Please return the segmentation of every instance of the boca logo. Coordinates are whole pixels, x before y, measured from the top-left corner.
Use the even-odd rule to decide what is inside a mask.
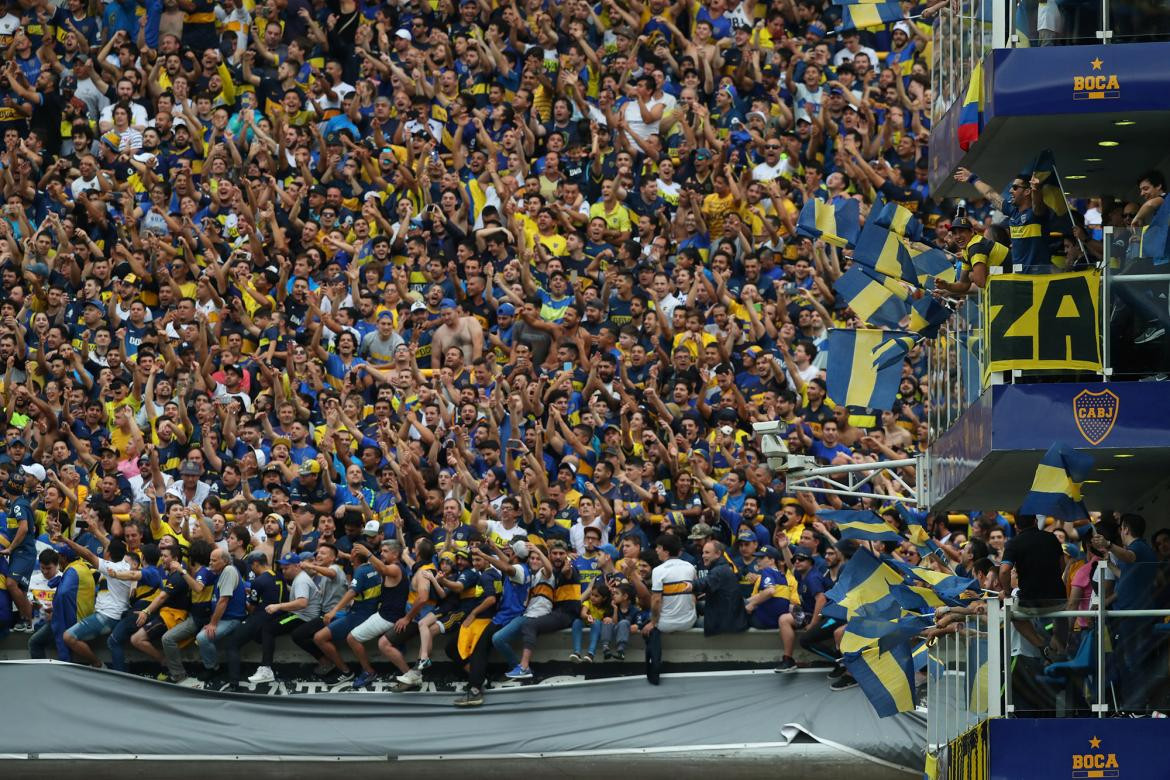
[[[1093,752],[1081,753],[1073,753],[1071,757],[1072,770],[1071,777],[1075,780],[1094,778],[1121,778],[1120,765],[1116,754],[1102,751],[1100,747],[1102,740],[1094,736],[1089,741],[1090,747]]]
[[[1119,77],[1115,74],[1108,74],[1101,72],[1104,62],[1098,57],[1090,62],[1091,72],[1084,75],[1077,75],[1073,77],[1073,100],[1092,100],[1121,99]]]
[[[1118,417],[1120,404],[1120,399],[1114,392],[1107,390],[1096,392],[1083,390],[1073,397],[1072,405],[1075,424],[1083,437],[1092,445],[1098,445],[1108,437]]]

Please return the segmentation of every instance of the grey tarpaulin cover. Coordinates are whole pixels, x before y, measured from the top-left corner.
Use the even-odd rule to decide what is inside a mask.
[[[503,757],[538,754],[606,753],[727,746],[782,746],[803,733],[821,742],[880,763],[921,773],[925,730],[923,720],[913,714],[879,719],[859,689],[831,694],[821,673],[718,672],[665,675],[657,688],[639,677],[489,690],[484,707],[467,712],[453,708],[451,694],[427,693],[384,694],[348,693],[272,697],[192,690],[120,673],[48,661],[0,662],[0,687],[7,702],[27,702],[37,717],[9,719],[0,733],[0,754],[138,755],[347,756],[433,757],[438,750],[448,757]]]

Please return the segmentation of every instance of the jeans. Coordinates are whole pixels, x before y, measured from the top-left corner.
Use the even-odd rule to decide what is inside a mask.
[[[621,620],[616,623],[601,624],[601,639],[603,646],[608,648],[612,643],[616,642],[617,648],[624,651],[629,639],[631,630],[630,622],[627,620]]]
[[[662,632],[655,626],[646,638],[645,645],[646,673],[648,682],[653,685],[658,685],[662,666]]]
[[[577,654],[581,654],[585,622],[582,618],[578,618],[573,621],[571,628],[573,643],[573,652]],[[601,637],[601,622],[598,621],[591,625],[590,638],[590,643],[588,652],[591,656],[595,654]]]
[[[510,645],[520,633],[524,619],[523,615],[519,615],[506,625],[494,632],[491,640],[493,648],[503,656],[508,667],[513,667],[519,664],[519,658]]]
[[[28,646],[29,657],[35,659],[42,659],[46,658],[46,652],[48,648],[53,647],[56,643],[56,638],[51,625],[47,620],[29,637]],[[66,658],[60,660],[69,660]]]
[[[200,629],[199,625],[193,617],[189,616],[163,634],[161,642],[162,648],[166,662],[167,670],[172,679],[177,681],[183,679],[187,676],[183,663],[179,646],[181,642],[196,636]]]
[[[107,643],[111,656],[111,668],[117,671],[125,671],[125,647],[130,638],[138,629],[137,622],[139,611],[127,611],[114,628],[107,639]]]
[[[215,639],[209,638],[205,631],[201,629],[196,636],[196,643],[204,669],[212,671],[218,668],[218,644],[227,642],[234,631],[238,628],[242,621],[237,619],[220,619],[216,627]]]

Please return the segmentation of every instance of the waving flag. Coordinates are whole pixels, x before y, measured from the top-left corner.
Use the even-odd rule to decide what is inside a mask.
[[[899,2],[883,2],[871,4],[857,4],[842,7],[842,22],[837,31],[839,33],[847,30],[880,27],[903,19],[904,15]]]
[[[819,511],[817,517],[830,521],[837,525],[841,532],[842,539],[847,540],[869,541],[878,542],[885,541],[902,542],[901,536],[874,512],[866,510],[857,511],[853,510],[837,510],[835,511]]]
[[[889,409],[894,401],[901,376],[901,362],[913,341],[913,337],[902,332],[873,329],[830,329],[829,336],[827,376],[829,397],[837,404],[860,409]]]
[[[1050,516],[1062,520],[1072,521],[1089,517],[1082,499],[1081,486],[1093,467],[1093,456],[1077,452],[1063,443],[1053,443],[1041,460],[1036,471],[1031,489],[1020,507],[1020,513]]]
[[[860,229],[859,202],[851,198],[838,200],[834,205],[817,198],[809,198],[802,208],[798,219],[796,234],[814,239],[821,238],[832,245],[840,247],[851,247],[856,243]]]
[[[850,619],[842,636],[840,648],[843,652],[855,652],[876,646],[881,652],[889,652],[899,645],[907,642],[920,633],[933,625],[933,618],[928,615],[904,615],[895,620],[886,620],[858,617]]]
[[[937,338],[941,326],[949,319],[953,312],[930,295],[911,301],[911,311],[908,329],[913,332],[930,339]]]
[[[910,252],[900,236],[894,231],[873,221],[867,221],[857,240],[853,258],[859,264],[884,275],[914,285],[918,284],[918,272],[913,263]]]
[[[910,308],[906,301],[909,292],[896,281],[858,265],[854,265],[834,282],[834,288],[861,320],[873,326],[895,328],[909,315]]]
[[[912,263],[914,267],[918,286],[926,288],[930,280],[937,277],[941,277],[948,281],[955,281],[958,277],[958,270],[956,262],[943,250],[922,244],[912,244],[909,248]]]
[[[856,680],[880,717],[886,717],[915,709],[916,703],[914,680],[914,659],[909,644],[895,646],[889,652],[883,652],[875,645],[860,651],[845,653],[841,660],[851,676]]]
[[[851,618],[867,607],[872,608],[891,601],[890,590],[892,586],[903,582],[904,578],[899,572],[885,563],[867,549],[859,547],[842,568],[836,584],[825,596],[836,607],[830,617]]]
[[[983,72],[981,60],[976,62],[959,115],[959,124],[957,133],[960,150],[967,151],[977,140],[981,131],[983,120]]]
[[[921,221],[902,205],[893,202],[885,203],[875,217],[872,213],[869,221],[911,241],[922,241],[923,227]]]

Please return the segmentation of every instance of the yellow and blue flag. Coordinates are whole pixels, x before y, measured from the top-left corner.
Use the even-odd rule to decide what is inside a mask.
[[[904,15],[899,2],[882,2],[880,3],[847,5],[842,8],[842,20],[837,32],[839,33],[847,30],[879,27],[902,20]]]
[[[1056,173],[1054,155],[1051,150],[1045,149],[1037,157],[1029,170],[1021,174],[1027,182],[1033,177],[1039,180],[1039,192],[1044,203],[1054,215],[1061,216],[1067,215],[1069,210],[1067,201],[1061,188]]]
[[[937,301],[930,294],[911,301],[911,310],[908,330],[925,338],[932,339],[937,338],[941,325],[945,323],[953,313],[951,309]]]
[[[895,280],[854,263],[834,284],[834,289],[861,320],[872,326],[895,328],[909,315],[908,290]]]
[[[947,281],[954,281],[958,278],[959,270],[955,261],[947,253],[940,249],[922,244],[912,244],[909,248],[912,263],[915,269],[916,277],[919,287],[928,288],[929,283],[932,279],[940,277]]]
[[[1082,498],[1081,485],[1088,476],[1093,466],[1093,456],[1077,452],[1063,443],[1057,442],[1050,446],[1037,467],[1032,486],[1019,509],[1020,514],[1043,515],[1066,521],[1075,521],[1089,516]]]
[[[923,226],[921,222],[913,213],[898,203],[890,202],[884,204],[874,217],[873,213],[867,222],[887,229],[891,232],[912,241],[922,241]]]
[[[825,596],[830,603],[826,609],[826,616],[842,619],[851,618],[867,609],[873,610],[892,603],[891,587],[904,581],[904,576],[864,547],[859,547],[842,568],[836,584]]]
[[[916,707],[914,679],[914,661],[912,650],[908,644],[901,644],[884,653],[875,645],[859,651],[844,653],[841,660],[851,676],[855,679],[881,718],[912,710]]]
[[[860,215],[858,202],[851,198],[842,198],[831,204],[817,198],[810,198],[805,203],[799,215],[796,231],[798,235],[814,239],[820,238],[836,247],[851,247],[856,243],[860,229]]]
[[[841,539],[848,540],[879,542],[888,541],[899,542],[903,541],[899,533],[874,512],[867,510],[835,510],[831,511],[819,511],[817,516],[834,523],[841,532]]]
[[[889,228],[872,221],[868,221],[858,237],[854,251],[853,258],[857,263],[894,279],[898,279],[912,285],[918,285],[918,272],[913,263],[910,251],[900,236]]]
[[[893,405],[902,373],[901,362],[908,349],[905,345],[907,338],[912,346],[913,337],[901,332],[872,329],[830,329],[828,338],[827,393],[836,404],[857,409],[889,409]]]
[[[876,646],[881,652],[889,652],[898,646],[906,644],[914,637],[933,625],[933,618],[928,615],[905,614],[894,620],[856,617],[849,620],[841,640],[840,648],[842,652],[855,652]]]

